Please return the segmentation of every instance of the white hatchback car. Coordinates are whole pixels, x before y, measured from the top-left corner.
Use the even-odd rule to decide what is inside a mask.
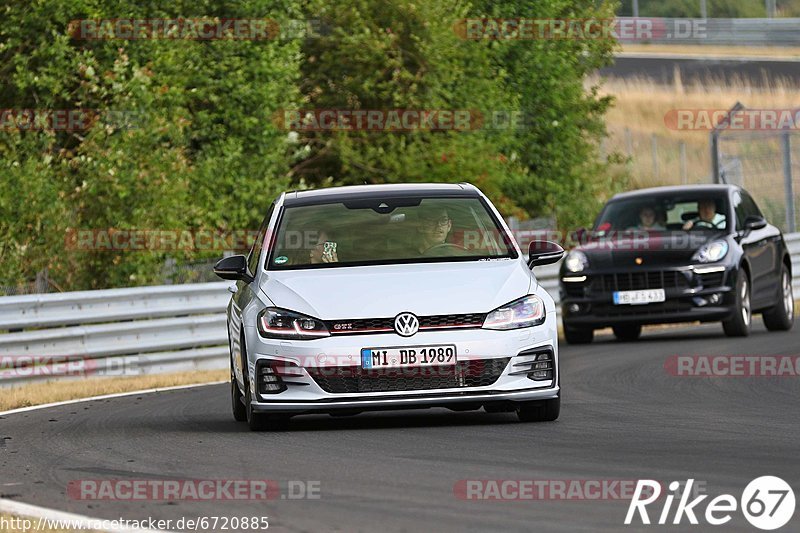
[[[522,421],[552,421],[559,416],[560,398],[556,313],[553,300],[537,282],[530,268],[559,261],[564,249],[544,240],[531,243],[527,262],[497,210],[477,188],[468,184],[409,184],[357,186],[284,193],[272,204],[249,255],[228,256],[217,263],[214,272],[224,279],[237,280],[227,311],[231,358],[231,393],[234,418],[258,429],[285,427],[290,416],[309,413],[356,414],[364,411],[440,407],[456,410],[516,411]]]

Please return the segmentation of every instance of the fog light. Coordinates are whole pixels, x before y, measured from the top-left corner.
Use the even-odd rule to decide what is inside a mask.
[[[534,380],[543,380],[552,379],[552,371],[548,370],[537,370],[529,374],[529,377]]]
[[[282,392],[286,389],[286,385],[283,382],[280,376],[276,374],[275,370],[267,364],[258,365],[257,371],[258,379],[258,392],[261,394],[274,394]]]
[[[722,298],[720,294],[716,293],[711,295],[708,299],[711,304],[717,304],[721,302]]]
[[[546,370],[550,368],[550,363],[545,361],[546,362],[539,362],[535,363],[532,367],[533,370],[542,370],[542,369]]]
[[[568,309],[569,313],[573,313],[571,314],[578,313],[580,310],[580,305],[578,304],[573,303],[568,306]]]

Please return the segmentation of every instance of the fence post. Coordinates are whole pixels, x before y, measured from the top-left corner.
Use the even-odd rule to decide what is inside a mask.
[[[658,155],[658,151],[657,138],[655,134],[652,134],[651,138],[652,152],[653,175],[655,178],[659,178]]]
[[[717,131],[712,131],[710,134],[710,143],[711,167],[712,183],[720,183],[720,175],[719,152],[718,144],[719,140]]]
[[[783,169],[785,193],[786,199],[786,214],[787,232],[792,233],[796,231],[794,198],[792,177],[791,144],[789,131],[782,134]]]
[[[685,186],[688,182],[687,162],[686,157],[686,146],[684,141],[680,141],[679,145],[680,151],[680,161],[681,183]]]
[[[627,154],[627,158],[632,158],[633,153],[632,138],[631,130],[627,126],[624,131],[625,131],[625,138]]]

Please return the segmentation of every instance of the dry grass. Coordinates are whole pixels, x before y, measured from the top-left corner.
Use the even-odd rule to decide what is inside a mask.
[[[229,370],[206,370],[199,371],[169,374],[114,378],[92,378],[81,380],[44,383],[38,383],[16,387],[0,389],[0,411],[29,406],[74,399],[102,395],[173,386],[204,383],[227,380],[229,376]]]
[[[671,44],[622,44],[622,52],[664,54],[676,54],[698,56],[766,56],[776,58],[795,58],[800,57],[800,48],[796,47],[764,46],[765,47],[743,46],[705,45]]]
[[[800,108],[800,100],[796,88],[785,82],[777,81],[771,87],[755,88],[740,80],[726,85],[715,79],[705,80],[702,84],[684,85],[678,75],[673,85],[665,86],[643,79],[624,80],[620,79],[606,79],[602,85],[602,93],[615,96],[615,106],[607,113],[607,125],[609,136],[605,143],[605,150],[633,156],[629,167],[634,186],[641,187],[668,184],[680,184],[682,180],[680,161],[680,142],[686,145],[687,183],[707,182],[710,174],[709,131],[678,131],[667,127],[664,117],[672,109],[730,109],[738,100],[748,108]],[[653,153],[652,142],[655,135],[657,146],[657,167],[653,165]]]

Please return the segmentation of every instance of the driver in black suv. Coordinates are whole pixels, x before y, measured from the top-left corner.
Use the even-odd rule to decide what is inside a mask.
[[[683,230],[690,230],[694,227],[713,229],[720,229],[724,227],[726,218],[724,215],[716,212],[716,202],[712,199],[706,199],[698,202],[698,218],[687,221],[683,226]]]

